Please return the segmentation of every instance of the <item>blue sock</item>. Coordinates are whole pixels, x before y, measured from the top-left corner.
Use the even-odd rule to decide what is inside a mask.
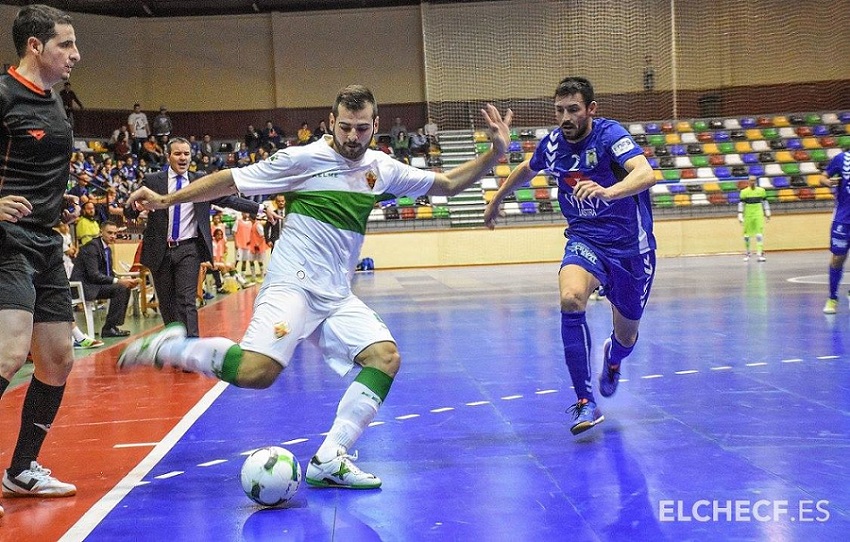
[[[837,299],[837,291],[843,275],[843,267],[836,269],[830,266],[829,269],[829,299]]]
[[[590,374],[589,355],[591,347],[591,339],[584,312],[572,313],[561,313],[561,330],[565,359],[578,400],[586,399],[595,402],[593,395]]]
[[[610,338],[612,343],[612,345],[609,354],[608,365],[613,366],[619,366],[623,359],[627,357],[632,352],[637,341],[631,347],[626,347],[619,343],[612,331]]]

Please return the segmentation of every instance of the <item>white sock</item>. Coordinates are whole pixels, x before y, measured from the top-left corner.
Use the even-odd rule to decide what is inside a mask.
[[[348,388],[339,403],[336,417],[331,429],[316,454],[317,459],[321,462],[325,462],[347,452],[375,417],[382,402],[374,392],[360,382],[354,381]]]
[[[83,333],[79,327],[75,326],[72,329],[72,336],[74,340],[79,342],[80,341],[81,341],[88,337]]]
[[[189,371],[201,373],[210,377],[219,378],[225,355],[232,346],[237,344],[231,340],[223,337],[195,339],[171,340],[165,342],[157,353],[157,358],[165,365],[177,367]]]

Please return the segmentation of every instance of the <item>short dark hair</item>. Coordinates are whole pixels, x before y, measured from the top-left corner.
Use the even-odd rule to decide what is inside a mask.
[[[100,225],[100,230],[103,231],[109,226],[114,226],[118,229],[118,225],[117,223],[110,220],[109,220],[102,222]]]
[[[572,95],[577,93],[581,94],[586,106],[595,100],[594,90],[592,84],[588,79],[580,77],[567,77],[560,82],[555,92],[554,98],[559,98]]]
[[[59,24],[71,24],[72,20],[68,14],[60,10],[41,4],[32,4],[20,9],[13,23],[12,33],[14,45],[19,58],[23,58],[26,50],[27,40],[31,37],[35,37],[44,44],[57,35],[55,26]]]
[[[340,104],[350,111],[360,111],[364,109],[367,104],[371,104],[373,108],[373,119],[377,117],[378,113],[378,106],[373,94],[367,87],[354,84],[343,88],[338,94],[333,107],[333,112],[334,116],[338,116]]]
[[[176,143],[182,143],[190,146],[191,150],[191,144],[186,138],[180,137],[172,137],[166,144],[166,154],[171,154],[171,150],[172,146]]]

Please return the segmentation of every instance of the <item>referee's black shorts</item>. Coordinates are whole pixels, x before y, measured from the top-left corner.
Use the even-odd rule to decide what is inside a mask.
[[[62,236],[57,232],[48,228],[4,222],[0,222],[0,310],[9,309],[23,310],[33,313],[33,322],[59,322],[74,321],[69,283],[63,263]]]

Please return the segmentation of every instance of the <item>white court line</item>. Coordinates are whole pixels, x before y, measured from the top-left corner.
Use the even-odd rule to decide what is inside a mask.
[[[540,390],[535,392],[535,394],[539,395],[543,395],[547,394],[556,393],[559,391],[555,389],[547,389],[545,390]]]
[[[507,396],[501,397],[501,399],[507,401],[511,400],[520,399],[524,396],[522,395],[509,395],[511,396]]]
[[[477,402],[472,402],[466,403],[466,406],[479,406],[483,405],[490,404],[490,401],[475,401]]]
[[[151,442],[147,443],[137,443],[117,444],[112,447],[118,449],[128,448],[141,447],[154,447],[159,443],[155,442]]]
[[[442,408],[438,408],[430,410],[431,413],[440,413],[455,410],[454,407],[440,407]]]
[[[834,359],[838,359],[839,356],[833,355],[830,355],[826,356],[820,356],[816,357],[816,359],[821,360],[827,360]]]
[[[695,374],[699,372],[698,370],[682,370],[680,371],[676,371],[674,374],[678,375]]]
[[[185,471],[173,471],[153,477],[158,480],[163,480],[179,476],[185,473]]]
[[[407,415],[398,416],[394,419],[402,421],[415,418],[420,417],[420,414],[409,414]]]
[[[218,460],[213,460],[198,464],[197,466],[200,467],[207,467],[216,465],[224,463],[225,463],[229,460],[223,459],[216,459]]]
[[[751,363],[746,363],[745,365],[748,367],[754,367],[765,366],[769,364],[766,362],[753,362]]]
[[[373,421],[367,426],[370,427],[379,426],[384,424],[387,422],[381,421]],[[327,433],[324,433],[323,436],[327,436]]]
[[[787,281],[792,283],[809,284],[828,284],[829,280],[828,275],[824,274],[819,275],[811,275],[795,277],[788,278]]]
[[[712,367],[709,369],[715,371],[724,370],[731,370],[732,368],[733,367],[726,365],[728,366],[722,366]]]
[[[283,445],[292,445],[306,442],[310,439],[304,438],[297,438],[291,440],[282,442]]]
[[[646,375],[641,377],[641,379],[652,379],[661,378],[664,376],[661,374],[653,374],[649,375]]]
[[[780,361],[783,363],[793,363],[800,362],[804,361],[800,358],[793,358],[789,359],[784,359]]]
[[[226,382],[219,382],[196,403],[196,404],[154,448],[151,452],[112,489],[96,503],[60,538],[58,542],[74,542],[84,540],[106,516],[158,463],[180,439],[228,386]]]

